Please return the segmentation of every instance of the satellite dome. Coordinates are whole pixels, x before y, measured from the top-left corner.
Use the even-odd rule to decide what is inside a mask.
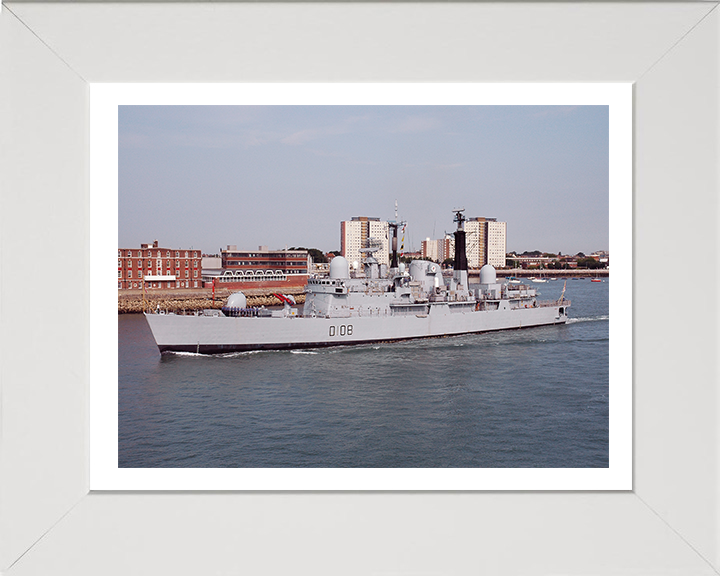
[[[226,306],[228,308],[237,308],[244,309],[247,307],[246,296],[241,292],[237,292],[230,295],[227,301]]]
[[[348,262],[344,257],[340,256],[335,256],[330,263],[329,270],[329,274],[330,278],[336,279],[340,279],[349,278],[349,266]]]
[[[481,268],[480,273],[480,284],[496,284],[496,272],[493,266],[488,263]]]

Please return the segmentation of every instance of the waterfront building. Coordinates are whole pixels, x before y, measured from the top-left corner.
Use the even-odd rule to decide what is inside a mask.
[[[472,268],[480,268],[486,264],[499,268],[506,266],[506,222],[498,222],[496,218],[475,217],[468,218],[465,224],[468,265]]]
[[[353,217],[350,221],[341,221],[341,254],[352,264],[356,262],[361,265],[366,255],[359,250],[368,247],[368,239],[373,238],[377,240],[381,247],[378,251],[374,253],[374,257],[380,265],[390,265],[389,250],[389,229],[387,221],[382,221],[378,218],[364,217]]]
[[[480,268],[487,263],[486,256],[486,240],[487,236],[486,232],[487,226],[487,222],[486,218],[474,217],[466,220],[464,227],[466,234],[466,245],[467,263],[470,268]]]
[[[486,231],[486,263],[498,268],[506,267],[506,228],[507,226],[505,222],[498,222],[494,219],[488,219]]]
[[[216,272],[220,272],[222,269],[222,258],[218,255],[213,255],[203,254],[201,263],[203,274],[207,273]]]
[[[241,289],[265,288],[281,291],[286,288],[305,287],[311,268],[312,260],[307,250],[269,250],[267,246],[261,246],[256,250],[240,250],[234,245],[228,245],[226,250],[221,250],[220,259],[221,269],[212,268],[206,269],[203,274],[203,281],[206,287],[211,287],[214,282],[216,288]]]
[[[160,248],[159,243],[156,239],[152,244],[141,244],[139,249],[130,249],[122,248],[118,250],[118,290],[145,289],[186,289],[202,287],[201,251],[192,249]]]
[[[516,266],[525,269],[532,267],[539,267],[546,268],[549,264],[557,259],[556,257],[538,256],[519,256],[511,254],[506,259],[511,262],[511,266]],[[567,263],[568,267],[576,267],[577,263],[568,259]]]

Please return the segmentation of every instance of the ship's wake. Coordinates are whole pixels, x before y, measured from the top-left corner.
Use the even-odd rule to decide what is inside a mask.
[[[590,317],[586,317],[570,318],[567,320],[567,324],[572,324],[582,322],[609,321],[609,315],[602,315],[600,316]]]

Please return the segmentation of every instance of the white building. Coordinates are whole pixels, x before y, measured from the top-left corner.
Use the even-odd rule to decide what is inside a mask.
[[[506,222],[498,222],[496,218],[475,217],[467,219],[465,223],[466,239],[466,251],[469,268],[480,268],[487,263],[497,267],[503,267],[507,264],[505,260],[506,248]]]
[[[454,237],[451,235],[447,235],[442,239],[432,240],[429,238],[422,242],[422,251],[421,253],[423,258],[429,258],[434,261],[441,263],[449,258],[454,258]]]
[[[486,237],[487,253],[487,262],[496,268],[506,266],[506,223],[488,219],[487,225],[487,233]]]
[[[389,265],[389,244],[388,221],[382,221],[378,218],[362,217],[354,217],[349,221],[341,221],[341,253],[350,263],[357,262],[361,265],[367,255],[359,250],[368,247],[368,238],[375,238],[382,247],[373,255],[379,264]]]
[[[438,262],[438,240],[432,240],[428,237],[422,243],[422,258],[428,258],[434,261]]]
[[[486,230],[487,226],[485,218],[468,218],[465,223],[464,227],[466,234],[466,251],[467,261],[469,268],[481,268],[486,262],[485,248],[486,238]]]

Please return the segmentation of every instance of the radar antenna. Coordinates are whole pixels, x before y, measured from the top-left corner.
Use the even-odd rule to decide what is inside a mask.
[[[362,253],[372,254],[382,249],[383,245],[382,241],[378,238],[374,237],[368,237],[366,241],[366,247],[359,250]]]
[[[454,221],[458,223],[458,230],[462,230],[464,227],[464,223],[466,219],[463,213],[465,211],[464,207],[462,208],[456,208],[451,211],[455,213]]]

